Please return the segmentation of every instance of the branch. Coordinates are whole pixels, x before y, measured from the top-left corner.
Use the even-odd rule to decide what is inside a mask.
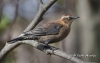
[[[40,5],[39,8],[39,10],[37,14],[33,20],[29,25],[24,31],[25,32],[33,29],[43,18],[42,17],[47,10],[58,0],[48,0],[50,1],[46,4],[43,4],[42,0],[38,0]]]
[[[2,55],[3,56],[10,52],[10,50],[11,50],[19,45],[23,43],[23,44],[27,44],[34,47],[34,48],[38,48],[37,49],[42,51],[46,53],[47,55],[47,53],[50,54],[58,56],[66,59],[71,61],[75,63],[85,63],[85,62],[73,56],[66,53],[59,49],[55,47],[53,47],[55,50],[52,49],[52,46],[45,47],[45,45],[36,41],[32,40],[22,40],[24,41],[20,41],[16,43],[12,44],[10,44],[6,43],[5,47],[3,49],[0,53],[0,59],[2,59]]]
[[[27,44],[32,46],[46,53],[49,53],[53,55],[56,55],[65,58],[65,59],[69,59],[71,61],[75,62],[75,63],[85,63],[83,61],[75,57],[71,56],[72,55],[66,54],[66,53],[54,47],[53,48],[55,48],[55,50],[52,49],[52,46],[45,47],[44,44],[42,44],[33,40],[23,40],[23,41],[20,41],[12,44],[8,44],[7,42],[3,49],[0,51],[0,63],[1,61],[11,51],[15,48],[20,45],[19,45],[24,43],[24,44]],[[29,26],[24,30],[24,33],[25,31],[29,31],[32,30],[42,20],[42,17],[46,11],[58,0],[51,0],[48,2],[49,3],[43,4],[42,0],[38,0],[40,4],[39,10],[37,14],[31,23],[29,24]],[[21,36],[22,34],[20,35]],[[57,49],[57,50],[56,49]]]
[[[41,4],[39,5],[43,5],[43,1],[42,0],[38,0],[38,2]]]
[[[77,58],[72,55],[70,55],[64,52],[58,48],[51,46],[45,47],[45,45],[36,41],[32,40],[26,40],[22,41],[23,43],[33,46],[33,47],[38,49],[48,54],[48,53],[54,55],[64,58],[71,61],[75,63],[85,63],[85,62]],[[53,50],[54,49],[56,50]]]
[[[42,0],[38,0],[40,5],[39,8],[39,10],[35,17],[29,25],[24,31],[25,33],[25,31],[29,31],[33,29],[42,19],[42,17],[47,10],[58,0],[48,0],[50,1],[46,4],[43,4]],[[20,42],[17,42],[13,44],[7,44],[6,42],[6,44],[2,50],[0,52],[0,61],[11,51],[19,45],[23,43]],[[21,35],[19,37],[23,35],[21,33]],[[18,1],[19,1],[20,0],[18,0]],[[17,4],[18,4],[18,3],[17,2]]]

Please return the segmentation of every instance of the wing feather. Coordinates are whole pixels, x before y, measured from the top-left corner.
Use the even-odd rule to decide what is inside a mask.
[[[58,23],[53,23],[55,22],[51,23],[48,23],[39,27],[37,27],[34,31],[33,29],[33,34],[37,36],[41,36],[50,35],[54,35],[59,34],[60,30],[62,27],[62,25]]]

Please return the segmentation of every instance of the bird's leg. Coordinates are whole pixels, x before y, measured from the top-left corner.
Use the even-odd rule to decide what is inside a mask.
[[[46,47],[46,49],[50,49],[52,48],[48,45],[49,43],[49,41],[46,41],[44,46],[44,50]],[[46,53],[46,54],[51,56],[51,53],[47,52]]]
[[[47,45],[49,44],[48,40],[47,42],[45,42],[44,50],[46,48],[52,50],[52,51],[60,49],[52,46]],[[47,52],[46,53],[46,54],[51,56],[51,53]]]
[[[57,50],[60,49],[53,46],[51,46],[47,45],[49,44],[49,41],[45,42],[45,47],[50,49],[54,51],[55,50]]]
[[[59,50],[61,48],[57,48],[53,46],[51,46],[50,49],[54,51],[55,50]]]
[[[46,41],[45,44],[46,48],[48,45],[49,41]]]

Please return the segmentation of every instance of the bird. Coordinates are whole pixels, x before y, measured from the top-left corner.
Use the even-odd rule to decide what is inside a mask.
[[[79,18],[81,17],[71,15],[69,14],[65,15],[62,15],[60,18],[60,19],[48,22],[42,25],[37,27],[34,29],[30,31],[24,32],[22,33],[23,35],[17,38],[11,40],[7,42],[7,43],[11,44],[17,42],[17,41],[28,40],[35,40],[46,45],[47,47],[48,45],[49,44],[59,42],[65,38],[67,37],[70,32],[71,28],[71,25],[74,20],[78,18]]]

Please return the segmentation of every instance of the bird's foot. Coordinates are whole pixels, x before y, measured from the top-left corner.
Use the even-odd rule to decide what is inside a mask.
[[[45,45],[44,48],[45,50],[45,48],[51,50],[52,52],[53,53],[46,51],[46,54],[51,56],[54,52],[55,50],[59,50],[60,49],[53,46]]]
[[[57,48],[53,46],[52,45],[50,49],[54,51],[55,50],[59,50],[61,48]]]
[[[44,49],[50,49],[52,48],[48,45],[46,45],[45,44]],[[51,56],[51,53],[47,51],[46,50],[46,54],[50,56]]]

